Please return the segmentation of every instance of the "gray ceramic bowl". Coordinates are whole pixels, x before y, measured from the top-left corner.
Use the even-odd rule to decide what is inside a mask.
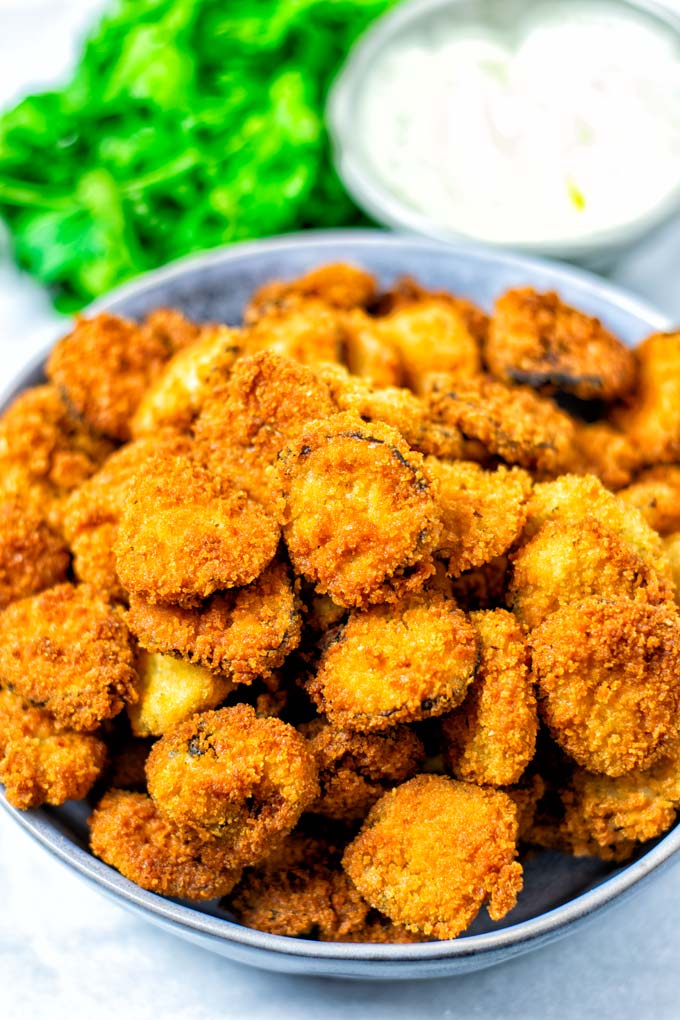
[[[167,899],[141,889],[88,853],[85,804],[18,812],[0,798],[1,805],[35,840],[115,901],[166,930],[234,960],[277,971],[297,974],[368,979],[426,978],[456,974],[492,965],[557,939],[605,907],[619,901],[669,861],[680,845],[680,825],[654,845],[642,848],[635,860],[623,867],[546,852],[538,853],[526,864],[525,889],[515,910],[499,923],[491,923],[483,912],[467,934],[454,941],[404,945],[330,944],[270,935],[235,925],[215,904],[193,905]],[[601,280],[568,267],[486,250],[454,248],[427,241],[368,231],[340,231],[323,234],[314,233],[240,245],[185,260],[125,286],[98,303],[96,307],[135,317],[161,305],[177,306],[191,317],[238,323],[242,306],[254,288],[270,278],[293,277],[324,261],[350,260],[376,273],[384,286],[400,275],[411,274],[430,287],[447,288],[488,308],[498,293],[513,285],[530,284],[540,289],[556,288],[566,300],[598,316],[626,342],[634,343],[649,332],[669,325],[653,310]],[[41,379],[42,359],[20,375],[2,398],[2,404]]]

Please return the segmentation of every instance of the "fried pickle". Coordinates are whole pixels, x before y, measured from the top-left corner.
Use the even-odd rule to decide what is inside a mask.
[[[359,606],[394,600],[409,591],[417,590],[434,571],[432,554],[441,533],[440,517],[436,503],[436,486],[425,469],[423,457],[410,449],[396,429],[376,423],[367,424],[349,411],[310,425],[279,457],[278,476],[285,504],[282,517],[284,538],[295,570],[340,605]]]
[[[291,281],[270,281],[256,290],[245,309],[244,319],[247,324],[255,322],[273,308],[277,308],[291,299],[302,298],[317,298],[332,307],[345,310],[368,306],[375,301],[377,290],[376,280],[373,275],[358,267],[345,263],[333,263],[320,266]]]
[[[326,714],[332,725],[358,732],[387,730],[400,723],[442,715],[462,702],[474,675],[478,659],[478,637],[475,629],[453,600],[438,592],[408,595],[398,602],[351,613],[347,622],[329,636],[316,673],[307,683],[307,689],[320,711]]]
[[[593,596],[565,605],[550,615],[531,635],[533,666],[538,686],[540,711],[556,742],[579,764],[590,771],[616,777],[633,770],[647,768],[665,753],[668,743],[677,736],[680,701],[680,619],[674,608],[612,595],[605,597]]]
[[[0,614],[0,672],[3,682],[31,703],[49,711],[62,726],[91,732],[104,720],[114,717],[126,703],[135,700],[135,673],[128,631],[121,618],[87,585],[75,586],[65,583],[13,603]]]
[[[680,530],[680,465],[670,464],[650,468],[640,473],[632,484],[618,493],[621,499],[638,509],[652,528],[663,536]]]
[[[516,860],[518,821],[514,804],[506,794],[433,775],[421,775],[389,792],[373,807],[358,837],[347,847],[342,864],[359,891],[371,905],[410,930],[441,939],[454,938],[466,929],[486,902],[490,917],[497,921],[513,908],[522,885],[522,867]]]
[[[35,507],[15,497],[0,501],[0,609],[17,600],[37,593],[65,580],[70,561],[69,551],[63,539],[49,524]]]
[[[462,705],[443,720],[442,726],[448,767],[458,779],[483,785],[506,786],[517,783],[534,755],[538,725],[536,701],[530,669],[528,645],[522,627],[511,613],[504,610],[473,613],[471,618],[480,635],[480,657],[478,670]]]
[[[142,888],[167,896],[199,901],[214,899],[228,894],[240,879],[242,869],[232,866],[230,848],[225,851],[219,840],[206,841],[192,831],[175,826],[159,812],[147,794],[111,788],[104,796],[89,819],[91,851],[98,857]]]
[[[216,594],[203,605],[196,608],[154,605],[132,595],[126,622],[142,647],[149,652],[178,655],[188,661],[222,674],[234,683],[249,684],[257,677],[268,677],[282,665],[287,655],[299,644],[301,629],[300,607],[296,589],[290,579],[285,564],[275,561],[257,580],[247,587]]]
[[[141,651],[136,659],[138,682],[137,686],[138,700],[127,707],[132,731],[137,736],[159,736],[175,725],[186,720],[194,713],[214,708],[224,700],[233,688],[233,684],[223,676],[216,675],[204,667],[187,662],[177,657]]]
[[[630,391],[635,381],[635,357],[599,320],[568,305],[555,292],[539,293],[528,287],[506,291],[496,302],[484,349],[486,363],[491,373],[501,380],[528,385],[537,389],[558,389],[584,399],[615,400]]]
[[[636,350],[637,368],[637,384],[634,392],[623,405],[612,413],[612,421],[627,434],[640,453],[642,461],[647,464],[666,463],[680,460],[680,333],[650,335]]]
[[[162,814],[175,824],[189,828],[205,838],[219,838],[225,847],[229,845],[231,865],[255,864],[268,853],[277,841],[293,829],[302,814],[319,795],[318,772],[315,758],[305,738],[291,726],[273,717],[258,717],[250,705],[240,704],[234,707],[200,713],[168,730],[152,747],[146,766],[149,792]]]

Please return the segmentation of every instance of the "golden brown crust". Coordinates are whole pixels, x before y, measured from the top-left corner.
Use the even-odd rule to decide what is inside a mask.
[[[532,484],[531,477],[523,469],[500,466],[494,471],[484,471],[479,464],[466,461],[446,462],[431,457],[426,459],[426,466],[439,483],[439,505],[441,510],[443,529],[436,556],[447,562],[447,571],[453,578],[472,568],[480,567],[506,552],[522,532],[525,523]]]
[[[651,465],[659,462],[668,463],[680,460],[680,333],[655,334],[647,338],[636,350],[637,368],[638,372],[636,389],[626,402],[612,414],[613,422],[626,433],[640,453],[642,462]]]
[[[620,498],[638,509],[652,528],[663,536],[680,530],[680,465],[670,464],[650,468],[638,475],[633,483],[619,492]]]
[[[71,407],[97,432],[123,442],[131,437],[131,420],[147,387],[159,374],[164,364],[173,352],[168,335],[153,329],[144,329],[129,321],[107,313],[100,313],[92,318],[79,318],[72,332],[63,338],[54,346],[47,363],[47,375],[63,394]]]
[[[217,837],[229,851],[233,866],[258,863],[277,841],[292,830],[319,792],[316,761],[304,737],[291,726],[273,717],[258,717],[250,706],[240,704],[235,707],[197,714],[169,730],[152,747],[146,766],[149,792],[161,812],[175,824],[190,828],[206,838]]]
[[[347,312],[342,321],[344,334],[343,339],[344,357],[348,370],[353,376],[365,379],[377,387],[396,387],[402,383],[402,372],[400,354],[390,338],[380,327],[380,321],[368,315],[362,310],[357,308]]]
[[[275,561],[257,580],[247,587],[217,594],[199,608],[153,605],[135,596],[131,596],[127,622],[142,647],[150,652],[179,655],[188,661],[222,674],[235,683],[251,683],[257,676],[270,677],[300,641],[301,626],[299,601],[285,565]]]
[[[524,631],[512,614],[502,610],[474,613],[471,618],[480,634],[480,658],[476,676],[461,707],[443,720],[442,731],[445,739],[446,757],[449,768],[457,778],[482,785],[505,786],[517,783],[534,755],[538,725],[536,699],[529,664],[529,652]]]
[[[317,718],[300,729],[308,739],[319,768],[320,795],[309,808],[310,812],[338,821],[350,822],[364,818],[370,808],[388,790],[413,776],[424,761],[425,753],[422,743],[413,731],[404,726],[397,726],[384,733],[361,734],[331,726],[321,718]]]
[[[278,475],[285,505],[282,516],[284,537],[295,570],[340,605],[357,606],[393,600],[403,593],[421,588],[423,581],[433,573],[432,554],[440,535],[440,520],[435,501],[435,485],[425,469],[422,456],[410,449],[396,429],[375,423],[368,425],[353,413],[343,413],[310,425],[279,458]]]
[[[342,361],[344,341],[343,312],[314,297],[291,295],[282,299],[279,303],[269,304],[263,314],[250,322],[244,336],[244,352],[250,356],[265,352],[306,365],[312,365],[322,362],[338,362]]]
[[[19,599],[39,592],[65,580],[70,561],[69,551],[64,541],[48,523],[35,507],[17,498],[11,498],[0,502],[0,609]]]
[[[273,353],[265,352],[254,356],[241,358],[228,381],[213,388],[206,400],[194,428],[197,450],[216,475],[229,475],[254,498],[271,507],[273,499],[273,478],[271,469],[279,453],[310,421],[333,414],[336,409],[325,384],[308,368]]]
[[[253,323],[270,310],[279,306],[292,298],[318,298],[332,307],[346,309],[367,306],[375,300],[377,291],[375,278],[365,270],[347,263],[330,263],[318,267],[291,281],[270,281],[256,290],[245,309],[244,318],[246,323]]]
[[[131,479],[130,488],[135,497],[127,501],[120,518],[114,548],[117,572],[124,589],[152,603],[195,605],[218,590],[245,585],[256,579],[275,555],[279,538],[279,528],[273,516],[225,479],[216,476],[195,460],[159,449]]]
[[[526,387],[512,386],[484,376],[463,379],[439,374],[433,381],[429,397],[431,414],[435,422],[457,429],[469,440],[478,440],[491,454],[544,476],[554,476],[571,469],[576,461],[574,446],[575,422],[551,400]]]
[[[615,777],[648,767],[664,754],[670,740],[677,736],[680,701],[680,621],[675,608],[614,596],[594,596],[563,606],[549,616],[531,635],[534,668],[539,691],[541,713],[555,740],[576,762],[591,771]]]
[[[61,725],[87,731],[95,730],[101,721],[115,716],[127,701],[134,700],[135,672],[127,628],[118,615],[87,585],[77,586],[62,584],[36,595],[11,604],[0,615],[0,675],[5,683],[30,702],[46,708]]]
[[[600,321],[564,303],[556,292],[538,293],[531,287],[508,290],[496,302],[484,350],[487,365],[492,373],[501,380],[530,385],[531,387],[563,390],[583,399],[613,400],[628,393],[635,383],[635,357]]]
[[[631,439],[622,431],[603,421],[587,424],[575,421],[576,464],[574,470],[581,474],[591,474],[597,476],[608,489],[616,491],[630,484],[636,471],[641,467],[641,454]]]
[[[241,871],[229,864],[229,854],[224,854],[219,841],[206,842],[194,833],[174,826],[159,813],[152,800],[142,793],[113,789],[105,794],[90,818],[91,844],[92,852],[141,887],[163,895],[194,900],[210,900],[228,894],[239,880]]]
[[[393,920],[413,931],[443,939],[454,938],[468,927],[485,902],[493,920],[502,918],[514,905],[522,884],[522,866],[516,861],[517,821],[515,805],[504,793],[450,780],[442,776],[420,775],[385,795],[372,809],[361,832],[344,853],[343,867],[366,900]]]
[[[406,597],[393,605],[373,607],[364,612],[354,611],[346,623],[331,635],[321,656],[317,673],[306,687],[320,710],[326,714],[333,725],[359,732],[386,730],[398,724],[441,715],[459,705],[464,698],[477,666],[478,656],[478,638],[474,628],[453,600],[436,591]]]

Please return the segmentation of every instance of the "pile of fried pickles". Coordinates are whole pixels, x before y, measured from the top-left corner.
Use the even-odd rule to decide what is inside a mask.
[[[46,384],[22,392],[0,419],[0,776],[9,802],[21,809],[88,797],[92,853],[146,890],[187,900],[214,900],[241,924],[273,933],[329,941],[410,942],[457,937],[485,906],[494,921],[511,911],[522,888],[522,857],[536,846],[620,862],[673,824],[680,801],[680,482],[680,334],[655,334],[630,351],[596,319],[528,286],[502,293],[489,316],[466,300],[402,278],[384,292],[362,268],[339,264],[317,267],[295,281],[267,283],[250,298],[240,327],[190,322],[176,310],[158,309],[139,324],[105,313],[79,319],[48,357]]]

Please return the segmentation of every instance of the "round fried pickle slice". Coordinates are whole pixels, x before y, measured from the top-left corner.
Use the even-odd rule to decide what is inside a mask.
[[[124,589],[152,603],[195,606],[218,590],[246,585],[258,577],[274,556],[279,541],[279,528],[274,518],[244,493],[194,460],[159,450],[134,476],[130,484],[134,496],[123,509],[118,526],[115,544],[116,570]]]
[[[38,510],[18,498],[11,498],[0,502],[0,609],[17,600],[34,594],[65,580],[70,561],[69,551],[63,539],[49,524]]]
[[[75,586],[65,583],[11,604],[0,615],[0,675],[4,683],[30,702],[48,710],[62,726],[84,731],[93,731],[103,720],[111,718],[136,697],[134,661],[127,628],[118,614],[88,585]]]
[[[406,597],[396,604],[372,607],[368,611],[351,613],[347,622],[330,635],[320,659],[317,674],[308,681],[307,689],[320,711],[324,712],[333,726],[359,732],[382,731],[401,723],[442,715],[461,703],[473,678],[478,660],[478,636],[474,627],[452,599],[434,591]]]
[[[176,827],[158,811],[152,800],[146,794],[125,790],[111,789],[101,800],[89,820],[91,850],[98,857],[142,888],[167,896],[199,901],[214,899],[228,894],[239,880],[242,869],[232,866],[229,850],[225,853],[219,840],[205,841],[194,832]]]
[[[632,484],[618,493],[621,499],[638,509],[650,526],[661,535],[667,535],[680,530],[680,464],[668,464],[650,468],[638,475]]]
[[[478,440],[491,454],[543,476],[552,477],[574,468],[579,461],[575,445],[575,421],[549,398],[536,393],[528,387],[512,386],[483,375],[467,379],[440,375],[432,379],[429,397],[431,416],[435,422],[458,429],[467,440]]]
[[[500,610],[473,613],[471,617],[480,634],[480,661],[476,676],[461,707],[443,720],[442,727],[447,765],[457,778],[481,785],[508,786],[517,783],[534,755],[538,725],[536,699],[529,664],[529,654],[525,633],[511,612]]]
[[[587,400],[598,399],[610,401],[626,394],[633,386],[635,379],[635,356],[599,320],[566,304],[556,292],[538,293],[532,287],[510,289],[498,298],[490,323],[484,351],[486,362],[491,372],[500,379],[537,388],[557,389]]]
[[[300,728],[309,741],[319,767],[320,797],[310,806],[309,811],[337,821],[351,822],[364,817],[375,802],[388,790],[416,774],[424,762],[425,750],[417,735],[405,726],[396,726],[384,733],[358,733],[333,727],[320,717]]]
[[[515,860],[517,849],[517,816],[514,804],[506,794],[433,775],[421,775],[389,792],[373,807],[358,837],[347,847],[342,864],[359,891],[371,905],[410,930],[441,939],[454,938],[467,928],[486,902],[491,919],[499,920],[514,906],[522,884],[522,866]]]
[[[425,468],[422,456],[410,449],[397,430],[377,423],[367,424],[349,411],[310,425],[279,458],[279,479],[285,503],[283,514],[283,534],[295,570],[340,605],[361,606],[394,600],[406,592],[418,589],[434,571],[432,553],[439,539],[441,527],[436,500],[436,487]]]
[[[578,520],[551,520],[542,526],[532,539],[515,554],[511,583],[508,592],[509,603],[520,620],[529,628],[534,628],[553,612],[564,605],[592,595],[613,596],[623,595],[655,603],[673,600],[673,587],[667,577],[659,575],[654,566],[623,539],[611,531],[597,519],[584,519]]]
[[[677,736],[680,704],[680,619],[675,608],[612,595],[606,598],[594,596],[561,607],[532,632],[533,666],[538,684],[541,714],[557,743],[585,769],[615,777],[634,770],[647,768],[665,753],[668,743]]]
[[[645,464],[670,463],[680,460],[680,333],[650,335],[636,350],[637,371],[637,384],[634,391],[621,407],[614,410],[611,415],[613,422],[627,434],[640,453],[641,459]]]
[[[292,298],[316,298],[335,308],[346,310],[369,305],[375,300],[377,292],[376,280],[369,272],[348,263],[333,263],[322,265],[291,281],[271,281],[258,288],[252,296],[244,312],[244,321],[248,324],[255,322],[273,308],[279,307]]]
[[[300,603],[285,564],[275,561],[249,586],[216,594],[199,608],[154,605],[132,595],[126,622],[142,647],[152,653],[174,654],[223,675],[234,683],[250,683],[257,677],[270,677],[283,663],[287,656],[299,643],[301,631]]]
[[[216,837],[229,846],[232,865],[258,863],[278,840],[293,829],[301,815],[319,794],[317,764],[305,738],[291,726],[274,717],[258,717],[251,706],[240,704],[235,707],[200,713],[167,731],[152,747],[146,766],[149,793],[163,814],[177,825],[185,826],[208,838]]]
[[[432,457],[426,459],[426,465],[440,485],[439,503],[442,515],[443,530],[435,556],[447,562],[448,574],[456,578],[466,570],[482,566],[506,552],[522,532],[525,523],[532,484],[531,476],[522,469],[500,466],[494,471],[484,471],[478,463],[465,461],[445,462]]]

